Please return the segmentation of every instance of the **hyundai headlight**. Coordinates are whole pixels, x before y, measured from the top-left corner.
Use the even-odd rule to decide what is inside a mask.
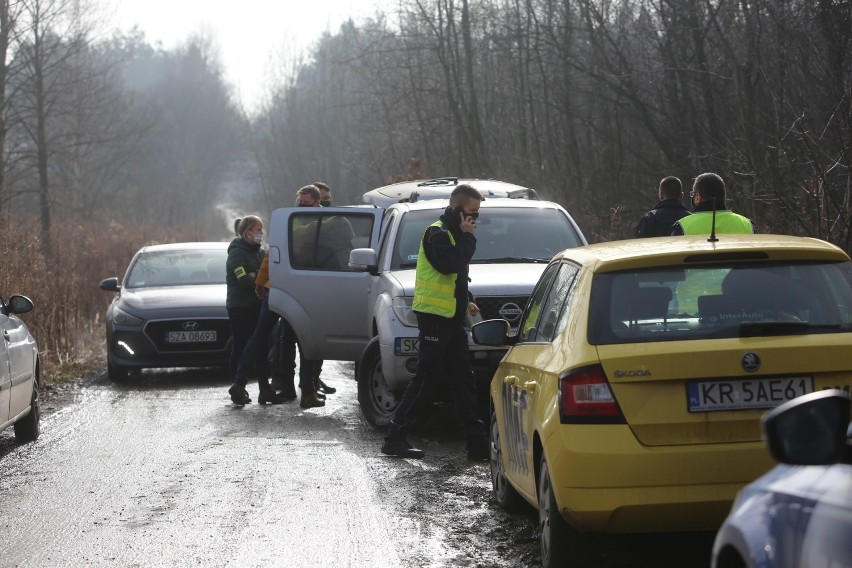
[[[118,308],[114,308],[112,316],[114,324],[123,325],[127,325],[131,326],[140,325],[143,321],[142,319],[134,316]]]
[[[417,327],[417,321],[416,316],[411,306],[413,301],[413,297],[394,297],[392,304],[393,310],[396,317],[403,325],[410,327]]]

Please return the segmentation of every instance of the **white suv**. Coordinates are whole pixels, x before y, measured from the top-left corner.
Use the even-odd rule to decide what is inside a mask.
[[[307,358],[355,361],[360,405],[365,418],[375,427],[384,429],[392,416],[402,392],[415,374],[418,348],[416,319],[411,309],[418,249],[426,227],[437,220],[448,204],[448,199],[409,200],[382,207],[289,208],[274,210],[270,225],[270,308],[291,321]],[[470,287],[485,320],[502,317],[515,327],[534,286],[552,256],[563,249],[587,244],[584,236],[568,213],[559,204],[535,199],[532,190],[501,182],[487,181],[487,185],[506,186],[485,192],[477,224],[477,249],[470,266]],[[489,379],[506,350],[469,342],[475,368]],[[491,197],[500,189],[522,198]],[[462,180],[451,179],[446,195]],[[486,183],[474,180],[468,182],[478,189]],[[415,192],[420,182],[407,182]],[[403,189],[399,195],[411,195]]]

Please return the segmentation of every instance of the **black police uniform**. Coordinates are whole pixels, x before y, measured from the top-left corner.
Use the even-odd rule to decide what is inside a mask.
[[[416,312],[420,344],[416,374],[406,389],[390,424],[383,452],[394,454],[394,443],[407,445],[406,436],[424,408],[433,401],[434,390],[448,379],[448,387],[452,389],[457,417],[464,430],[469,458],[481,460],[487,453],[487,437],[484,423],[477,417],[476,388],[464,324],[470,298],[468,288],[468,266],[476,248],[476,236],[461,231],[459,216],[448,207],[441,216],[442,227],[428,227],[423,242],[426,257],[435,269],[443,274],[457,274],[455,287],[456,309],[452,319],[428,313]],[[421,455],[410,455],[402,451],[397,454],[420,458],[423,453],[417,450]],[[448,232],[452,233],[456,245],[450,242]]]

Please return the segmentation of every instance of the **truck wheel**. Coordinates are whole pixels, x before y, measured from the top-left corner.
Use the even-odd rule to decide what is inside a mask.
[[[400,400],[399,394],[390,390],[384,377],[378,340],[377,336],[366,347],[356,371],[356,376],[358,384],[358,398],[362,413],[368,422],[375,428],[379,430],[386,430]]]
[[[31,398],[31,408],[30,413],[14,424],[14,430],[16,442],[21,443],[30,442],[36,440],[40,433],[40,414],[39,393],[38,380],[33,380],[33,386]]]

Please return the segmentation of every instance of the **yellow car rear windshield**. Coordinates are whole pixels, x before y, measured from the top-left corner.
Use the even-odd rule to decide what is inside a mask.
[[[750,336],[815,333],[840,333],[852,331],[852,262],[769,262],[748,264],[723,264],[660,268],[597,274],[592,285],[589,330],[589,342],[594,345]]]

